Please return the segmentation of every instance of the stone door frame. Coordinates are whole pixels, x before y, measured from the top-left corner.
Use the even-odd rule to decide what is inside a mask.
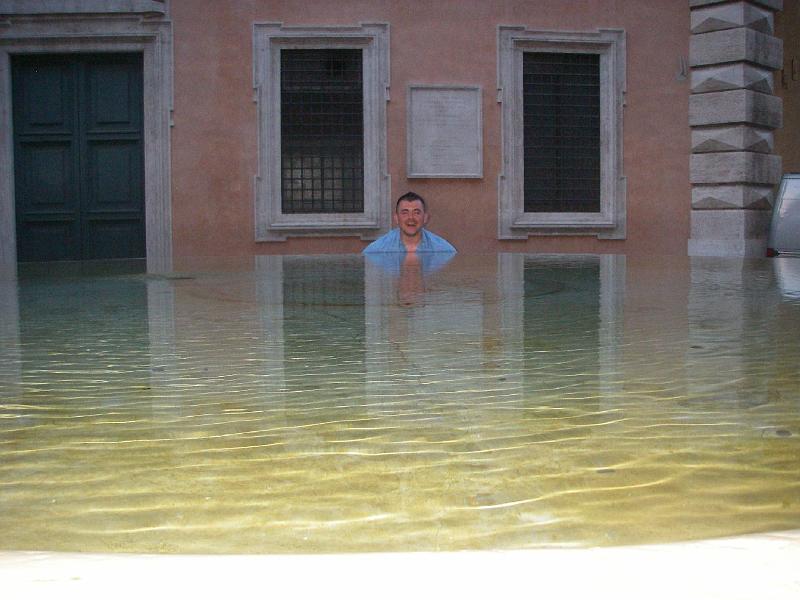
[[[148,272],[166,272],[172,269],[172,227],[170,161],[170,133],[173,96],[172,85],[172,26],[162,13],[143,15],[13,15],[0,22],[0,277],[16,277],[17,262],[14,183],[13,131],[11,81],[11,56],[17,54],[130,52],[143,54],[144,104],[144,171],[146,250]]]

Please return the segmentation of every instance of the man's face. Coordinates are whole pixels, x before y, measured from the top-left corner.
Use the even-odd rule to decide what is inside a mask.
[[[418,200],[403,200],[398,203],[395,215],[395,220],[404,235],[413,237],[419,234],[422,229],[427,223],[428,219],[428,215],[423,204]]]

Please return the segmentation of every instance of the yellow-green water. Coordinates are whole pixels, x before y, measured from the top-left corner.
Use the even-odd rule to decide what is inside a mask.
[[[655,259],[607,256],[460,255],[446,265],[376,265],[358,257],[260,257],[224,267],[197,262],[169,275],[111,274],[32,275],[0,284],[0,550],[203,553],[328,552],[586,546],[675,541],[800,527],[800,260]]]

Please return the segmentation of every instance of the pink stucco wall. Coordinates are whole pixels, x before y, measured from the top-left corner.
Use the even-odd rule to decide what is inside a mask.
[[[294,238],[285,242],[259,243],[254,242],[254,178],[257,172],[257,108],[254,100],[252,23],[281,22],[285,25],[356,25],[365,21],[390,23],[391,99],[387,106],[388,151],[392,198],[411,188],[429,199],[433,216],[430,228],[451,240],[461,251],[601,252],[686,254],[690,200],[689,170],[688,81],[679,76],[681,58],[688,56],[689,14],[688,3],[674,0],[383,0],[173,0],[171,8],[174,31],[175,89],[172,140],[172,180],[174,252],[177,256],[358,252],[366,243],[357,238]],[[628,236],[624,241],[602,241],[590,236],[533,237],[519,241],[497,241],[497,180],[501,167],[500,105],[496,101],[497,25],[520,25],[531,29],[592,31],[601,28],[623,28],[627,35],[627,101],[624,114],[624,172],[627,177]],[[409,180],[406,176],[406,88],[409,83],[480,85],[483,89],[484,178],[478,180],[448,179]]]
[[[800,31],[800,2],[789,0],[784,3],[783,11],[776,14],[776,34],[783,39],[783,69],[775,74],[775,84],[776,94],[782,98],[783,106],[783,127],[775,132],[775,153],[782,155],[783,172],[800,172],[800,144],[797,137],[800,132],[800,36],[796,33]]]

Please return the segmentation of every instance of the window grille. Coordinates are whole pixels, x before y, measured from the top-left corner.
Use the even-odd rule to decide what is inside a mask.
[[[362,49],[281,49],[281,184],[283,213],[347,213],[364,212],[363,165],[364,161]]]
[[[523,82],[524,212],[599,212],[601,183],[600,160],[600,75],[599,54],[524,52],[523,57]]]

